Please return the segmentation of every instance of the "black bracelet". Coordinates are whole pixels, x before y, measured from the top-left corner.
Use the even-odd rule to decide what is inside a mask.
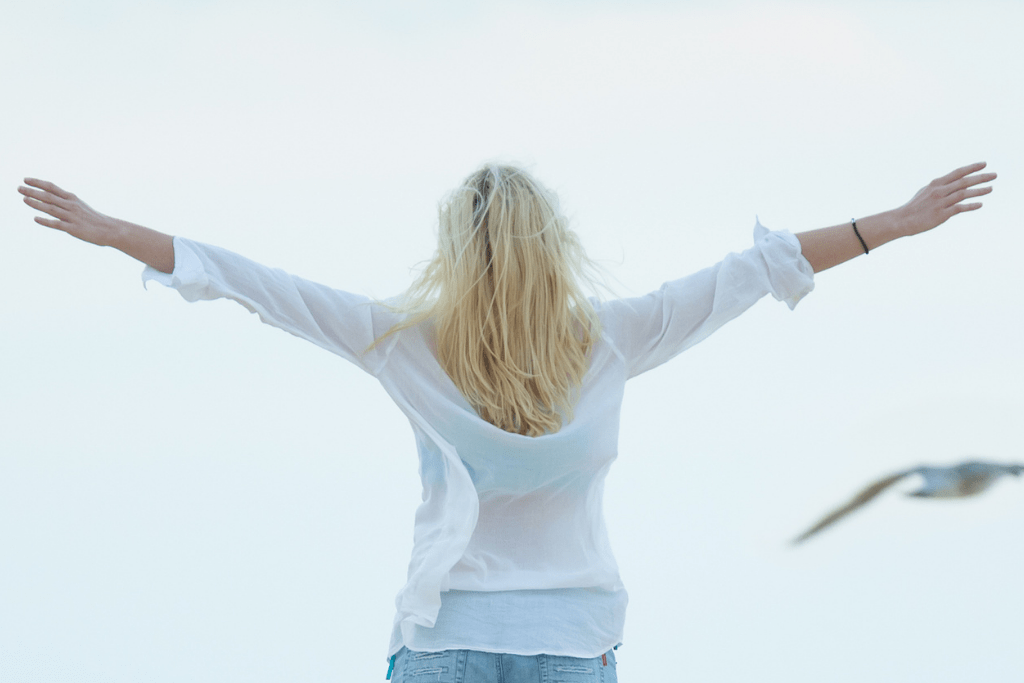
[[[855,219],[851,219],[852,226],[854,231],[864,250],[864,254],[868,254],[869,250],[864,240],[860,234],[857,228],[856,224]]]

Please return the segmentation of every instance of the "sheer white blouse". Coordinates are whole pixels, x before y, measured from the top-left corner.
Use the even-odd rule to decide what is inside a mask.
[[[333,289],[257,263],[226,250],[174,237],[175,267],[171,275],[147,268],[142,277],[174,288],[188,301],[228,298],[237,301],[264,321],[341,356],[374,376],[409,419],[417,444],[423,493],[415,519],[413,547],[407,582],[398,594],[388,658],[404,645],[411,650],[469,649],[527,655],[540,653],[591,658],[621,643],[627,598],[608,539],[602,511],[604,480],[617,454],[619,415],[626,380],[661,364],[702,340],[768,293],[792,307],[813,288],[813,272],[793,234],[769,231],[757,223],[754,247],[641,297],[600,302],[593,300],[603,326],[571,420],[556,433],[531,438],[506,432],[479,418],[438,363],[430,322],[397,333],[365,355],[361,352],[399,320],[399,316],[364,296]]]

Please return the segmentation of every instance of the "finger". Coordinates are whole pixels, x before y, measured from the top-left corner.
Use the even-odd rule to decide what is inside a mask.
[[[966,199],[987,194],[993,191],[993,187],[985,187],[966,190],[961,190],[952,194],[947,197],[947,202],[946,206],[950,206],[961,202]]]
[[[997,173],[986,173],[988,174],[969,175],[947,186],[950,193],[954,192],[979,184],[993,181],[997,177]]]
[[[982,208],[982,202],[975,202],[977,203],[963,204],[958,204],[952,207],[952,215],[967,211],[972,211]]]
[[[69,212],[60,207],[29,197],[25,197],[24,202],[34,209],[50,214],[50,215],[63,220],[67,220],[70,215]]]
[[[978,162],[957,169],[944,176],[939,178],[934,181],[936,184],[943,185],[953,182],[971,173],[984,169],[988,162]]]
[[[38,216],[34,217],[35,222],[50,228],[56,229],[60,229],[60,221],[57,219],[49,219]]]
[[[63,199],[69,200],[74,198],[74,195],[64,190],[50,182],[32,178],[25,178],[24,180],[25,184],[45,190],[54,194]]]
[[[36,190],[24,187],[19,187],[18,191],[22,194],[40,201],[67,209],[67,200],[63,199],[52,193],[44,191]]]

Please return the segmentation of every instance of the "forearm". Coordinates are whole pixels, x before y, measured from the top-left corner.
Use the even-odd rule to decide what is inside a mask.
[[[110,218],[112,238],[109,245],[161,272],[170,273],[174,270],[174,259],[173,236],[164,233],[119,219]]]
[[[796,236],[800,242],[802,253],[817,273],[854,258],[865,254],[865,246],[870,251],[901,236],[898,211],[888,211],[874,215],[856,219],[857,230],[864,242],[863,246],[853,227],[852,221],[830,227],[799,233]]]
[[[797,234],[802,252],[816,273],[840,264],[897,238],[918,234],[934,228],[958,213],[977,210],[983,205],[979,202],[966,203],[967,199],[975,198],[992,192],[992,186],[976,187],[996,179],[996,173],[979,173],[986,165],[983,161],[957,169],[942,177],[936,179],[920,190],[907,204],[895,209],[856,220],[856,232],[851,222],[831,227]],[[864,244],[856,237],[859,232]]]

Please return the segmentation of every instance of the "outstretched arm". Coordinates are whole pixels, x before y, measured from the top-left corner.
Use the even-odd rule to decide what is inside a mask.
[[[376,375],[387,361],[387,346],[380,345],[370,352],[363,352],[400,318],[364,296],[328,287],[261,264],[224,249],[169,235],[98,213],[72,194],[48,182],[26,177],[26,187],[18,188],[29,206],[50,216],[34,218],[41,225],[60,230],[93,244],[114,247],[165,275],[158,275],[147,269],[143,277],[174,288],[188,301],[208,300],[224,298],[236,301],[265,322],[311,342],[354,363],[367,372]]]
[[[18,188],[26,204],[52,217],[48,218],[36,216],[34,220],[41,225],[63,231],[84,241],[101,246],[111,246],[140,261],[162,272],[171,273],[174,269],[174,253],[172,236],[97,212],[73,194],[61,189],[52,183],[32,178],[25,178],[26,185]]]
[[[977,173],[987,166],[984,161],[957,169],[946,175],[936,179],[923,188],[906,204],[899,208],[856,220],[856,227],[865,245],[859,240],[851,222],[839,225],[797,234],[803,254],[816,273],[827,269],[865,253],[865,246],[869,251],[895,239],[924,232],[936,227],[960,212],[977,210],[983,205],[979,202],[963,203],[968,199],[989,193],[993,187],[974,187],[980,184],[990,182],[996,178],[996,173]]]

